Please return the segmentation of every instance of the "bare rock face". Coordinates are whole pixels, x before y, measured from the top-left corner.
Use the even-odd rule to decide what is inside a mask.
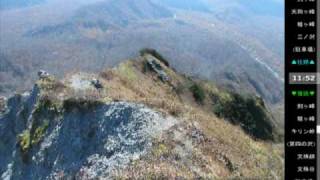
[[[165,130],[173,126],[177,121],[173,118],[164,116],[142,105],[125,102],[120,102],[102,103],[87,109],[73,109],[56,111],[51,107],[44,106],[39,99],[39,92],[36,86],[32,92],[21,95],[14,96],[8,100],[8,111],[0,117],[0,173],[1,179],[49,179],[70,178],[85,179],[108,178],[113,170],[123,167],[128,163],[139,158],[151,148],[151,142],[152,138],[160,135]]]

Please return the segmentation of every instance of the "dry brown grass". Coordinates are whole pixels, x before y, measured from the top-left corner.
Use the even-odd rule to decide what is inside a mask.
[[[283,177],[283,166],[281,158],[281,149],[274,149],[269,143],[256,141],[242,131],[240,127],[232,125],[225,120],[217,118],[210,110],[210,103],[206,101],[204,106],[200,107],[194,101],[190,101],[190,94],[186,93],[178,94],[174,93],[171,87],[185,81],[183,77],[178,75],[169,69],[165,69],[172,79],[171,84],[164,84],[160,82],[154,77],[142,73],[140,66],[125,66],[130,69],[130,73],[135,73],[135,80],[120,75],[121,79],[117,79],[117,74],[109,83],[109,87],[114,87],[109,89],[108,94],[112,97],[118,97],[122,100],[132,101],[145,104],[167,114],[172,115],[187,120],[187,122],[197,124],[210,141],[200,145],[199,148],[194,150],[196,155],[193,160],[199,160],[198,167],[208,174],[214,174],[218,177],[233,178],[239,177],[272,179],[275,178],[274,174],[278,177]],[[134,166],[140,166],[127,171],[124,177],[149,177],[150,174],[159,177],[164,176],[169,178],[178,177],[183,173],[185,178],[195,178],[195,174],[191,175],[187,175],[189,171],[186,167],[182,168],[176,165],[182,163],[177,161],[175,166],[170,162],[165,162],[159,163],[157,158],[152,160],[144,164],[144,161],[139,162]],[[209,83],[206,82],[201,85],[209,92],[218,93],[224,98],[229,98],[228,94]],[[140,167],[142,171],[137,171]]]
[[[169,136],[160,137],[161,144],[160,149],[156,149],[157,155],[152,154],[140,160],[134,162],[125,169],[114,173],[116,178],[123,179],[140,179],[138,178],[152,179],[155,177],[162,177],[166,179],[172,179],[179,177],[189,179],[193,179],[199,176],[205,177],[240,178],[246,178],[275,179],[275,176],[279,177],[283,177],[283,171],[282,157],[283,149],[280,147],[275,148],[271,143],[256,141],[242,131],[240,127],[232,125],[225,120],[217,118],[212,112],[210,101],[205,101],[204,105],[200,106],[193,100],[192,95],[187,90],[177,93],[173,90],[181,84],[186,84],[189,80],[168,68],[164,68],[171,78],[171,83],[162,83],[154,74],[143,73],[143,63],[141,58],[138,62],[131,61],[121,64],[116,68],[102,72],[99,77],[105,89],[101,91],[92,90],[85,92],[85,97],[105,102],[110,100],[117,101],[126,101],[144,104],[164,114],[174,116],[187,126],[191,124],[201,131],[204,135],[206,140],[202,142],[197,142],[193,148],[192,154],[185,159],[179,159],[174,152],[174,148],[185,141],[173,139]],[[210,83],[204,82],[201,84],[207,92],[218,93],[224,98],[229,98],[227,93],[225,93]],[[76,96],[74,91],[68,87],[63,87],[63,91],[67,93],[66,97]],[[193,138],[188,135],[190,128],[180,127],[187,130],[185,137]],[[175,132],[177,129],[172,129],[168,134]],[[159,148],[159,144],[156,143],[154,148]],[[169,150],[165,156],[161,154]]]

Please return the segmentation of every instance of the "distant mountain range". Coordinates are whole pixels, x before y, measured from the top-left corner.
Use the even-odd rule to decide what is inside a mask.
[[[10,67],[0,69],[23,69],[23,72],[11,71],[8,75],[5,70],[0,72],[1,77],[9,80],[5,83],[0,83],[0,94],[8,94],[15,90],[23,89],[35,79],[35,72],[39,69],[46,69],[55,74],[62,74],[74,70],[97,71],[106,66],[114,66],[124,59],[134,56],[140,49],[148,47],[156,49],[162,53],[178,71],[191,75],[214,81],[238,92],[259,94],[270,104],[282,103],[283,97],[283,33],[281,11],[281,3],[271,0],[262,6],[259,1],[250,1],[242,0],[229,2],[214,0],[193,1],[127,0],[106,0],[87,4],[69,11],[68,5],[56,11],[59,3],[48,3],[32,8],[24,8],[17,12],[8,10],[2,10],[0,18],[0,53],[4,60],[10,62]],[[66,1],[71,4],[72,0]]]

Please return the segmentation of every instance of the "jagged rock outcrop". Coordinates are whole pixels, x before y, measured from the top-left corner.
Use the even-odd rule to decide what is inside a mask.
[[[151,148],[151,139],[172,126],[177,122],[174,118],[164,117],[160,114],[142,105],[125,102],[113,102],[104,104],[100,104],[93,108],[88,110],[75,110],[68,112],[53,114],[49,107],[43,107],[37,113],[37,104],[41,103],[39,99],[39,91],[37,85],[30,94],[26,93],[22,96],[18,95],[9,99],[9,109],[11,110],[2,116],[0,122],[0,150],[1,154],[0,159],[0,171],[2,179],[55,179],[62,175],[67,178],[78,177],[79,179],[86,178],[93,179],[99,177],[108,177],[112,170],[123,166],[129,162],[137,159]],[[36,126],[40,127],[45,123],[49,123],[41,136],[39,142],[35,141]],[[19,143],[19,134],[26,136],[23,132],[29,131],[27,147],[22,150],[21,139]]]

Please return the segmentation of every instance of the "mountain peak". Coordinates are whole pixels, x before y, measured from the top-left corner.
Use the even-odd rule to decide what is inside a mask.
[[[67,75],[64,79],[60,80],[47,73],[39,79],[31,92],[9,98],[7,109],[0,119],[0,157],[0,170],[1,178],[55,179],[64,178],[88,179],[103,178],[146,178],[150,173],[156,176],[193,178],[200,177],[208,178],[225,177],[255,177],[262,172],[259,167],[255,168],[257,164],[264,166],[271,162],[277,162],[275,167],[264,170],[267,177],[283,176],[277,166],[281,166],[280,156],[269,144],[276,132],[262,101],[242,97],[225,91],[210,83],[185,76],[174,71],[163,57],[143,51],[141,56],[127,61],[111,69],[107,69],[99,74],[82,73],[80,72]],[[249,109],[254,108],[254,113],[248,110],[245,115],[236,107],[239,103]],[[236,114],[243,116],[250,117],[249,125]],[[251,114],[260,113],[260,120]],[[264,152],[258,155],[250,153],[253,151]],[[262,155],[267,161],[261,160]],[[212,161],[205,160],[212,157]],[[162,170],[158,172],[157,168]]]

